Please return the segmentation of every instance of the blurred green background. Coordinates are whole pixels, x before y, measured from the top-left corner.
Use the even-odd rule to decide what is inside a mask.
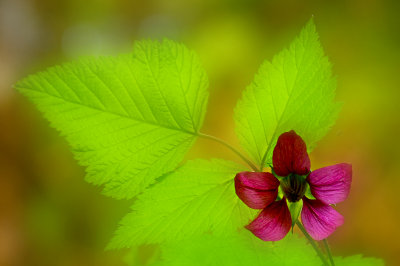
[[[0,265],[100,265],[121,265],[127,251],[103,251],[119,219],[127,212],[132,201],[116,201],[100,195],[100,189],[84,182],[84,170],[74,161],[66,143],[44,120],[32,105],[13,91],[12,86],[19,78],[51,65],[75,58],[83,54],[114,54],[129,51],[134,40],[145,38],[169,38],[182,41],[199,54],[210,79],[210,101],[203,132],[216,135],[238,146],[234,132],[233,109],[244,88],[249,84],[263,60],[268,59],[288,45],[313,14],[325,50],[334,66],[334,73],[338,79],[337,99],[345,103],[337,123],[311,154],[313,169],[341,162],[352,162],[354,171],[352,191],[348,200],[338,205],[338,210],[345,216],[346,222],[330,239],[334,254],[343,256],[357,253],[384,258],[388,265],[400,265],[398,221],[400,217],[399,205],[400,129],[399,107],[400,93],[400,1],[379,0],[318,1],[204,0],[148,0],[144,1],[112,0],[0,0]],[[239,161],[230,151],[207,140],[199,140],[188,157],[219,157]]]

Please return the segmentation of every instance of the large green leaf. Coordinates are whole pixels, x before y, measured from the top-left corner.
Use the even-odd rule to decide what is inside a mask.
[[[207,232],[213,232],[217,235],[231,234],[246,225],[255,215],[255,211],[247,207],[235,194],[234,181],[235,174],[247,168],[229,161],[217,160],[208,161],[204,160],[196,160],[188,162],[175,172],[170,174],[159,183],[139,196],[132,208],[132,212],[121,221],[120,226],[108,248],[117,248],[128,247],[133,245],[157,243],[172,241],[188,238]]]
[[[237,105],[235,111],[236,132],[242,145],[248,152],[254,161],[263,166],[271,161],[272,151],[280,134],[286,131],[295,130],[306,142],[310,151],[314,147],[316,142],[323,137],[334,123],[341,105],[334,101],[336,83],[331,73],[331,64],[325,56],[312,19],[292,43],[289,48],[285,49],[272,59],[272,63],[265,61],[260,68],[252,83],[244,92],[242,98]]]
[[[161,43],[149,41],[135,42],[133,53],[117,57],[90,58],[77,62],[51,68],[44,72],[28,77],[17,84],[16,88],[35,103],[52,125],[66,137],[73,149],[74,154],[81,164],[87,167],[87,181],[97,184],[105,184],[104,193],[117,198],[130,198],[139,193],[158,177],[174,169],[194,142],[198,131],[202,124],[208,96],[207,87],[208,83],[206,75],[194,53],[180,44],[167,40]]]
[[[305,239],[290,234],[282,240],[277,242],[265,242],[255,237],[249,231],[243,231],[239,234],[236,234],[229,237],[218,237],[211,235],[205,235],[187,240],[163,245],[162,252],[162,260],[155,264],[161,266],[184,265],[201,266],[205,265],[210,266],[234,266],[239,265],[243,266],[286,265],[296,265],[318,266],[322,265],[320,260],[313,249],[306,243]]]
[[[208,266],[249,266],[279,265],[292,266],[304,265],[309,266],[321,266],[322,262],[312,247],[307,243],[305,238],[301,238],[294,234],[289,233],[284,239],[277,242],[265,242],[255,237],[249,231],[242,231],[239,233],[228,237],[216,236],[207,234],[182,241],[173,242],[162,245],[162,253],[161,260],[152,263],[151,265],[164,266],[186,265],[199,266],[207,265]],[[361,254],[348,257],[334,257],[335,266],[383,266],[384,262],[380,259],[364,257]]]

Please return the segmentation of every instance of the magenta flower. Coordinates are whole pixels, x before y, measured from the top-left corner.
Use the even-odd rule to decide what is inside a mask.
[[[282,134],[278,139],[276,146],[273,152],[273,174],[265,172],[240,172],[235,177],[235,187],[237,196],[250,208],[262,210],[259,214],[246,228],[259,238],[266,241],[276,241],[282,239],[289,231],[292,225],[292,217],[298,218],[289,211],[288,203],[292,204],[302,200],[301,219],[303,225],[314,240],[321,240],[327,237],[343,224],[344,218],[329,204],[336,204],[346,199],[349,193],[352,179],[352,168],[350,164],[342,163],[326,167],[310,172],[310,161],[304,141],[293,130]]]

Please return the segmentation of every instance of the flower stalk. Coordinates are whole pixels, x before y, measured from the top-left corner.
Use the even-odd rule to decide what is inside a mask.
[[[327,253],[332,266],[336,266],[335,265],[331,251],[330,247],[326,238],[325,240],[324,238],[323,242],[325,249]]]
[[[313,247],[317,254],[320,258],[324,266],[330,266],[324,255],[321,251],[317,244],[316,243],[313,239],[307,232],[303,226],[298,220],[296,223],[299,228],[308,240],[312,247]]]
[[[218,138],[211,135],[206,134],[202,133],[198,133],[198,136],[201,137],[209,139],[217,142],[223,145],[228,148],[240,157],[243,161],[247,163],[253,171],[258,171],[257,167],[243,155],[235,148],[226,142],[221,139]]]

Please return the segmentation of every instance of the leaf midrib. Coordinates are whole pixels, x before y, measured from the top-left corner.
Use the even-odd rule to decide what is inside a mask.
[[[51,94],[47,92],[37,90],[28,88],[26,87],[18,87],[17,85],[17,89],[22,90],[20,91],[26,90],[41,94],[61,100],[68,103],[73,104],[80,106],[100,112],[113,115],[130,120],[131,120],[147,124],[154,126],[177,131],[195,136],[198,136],[198,133],[189,131],[181,128],[170,127],[162,124],[158,124],[148,121],[132,117],[118,113],[107,110],[103,110],[99,108],[98,108],[78,102],[73,101]]]
[[[264,167],[267,155],[272,147],[272,143],[278,131],[279,125],[287,110],[288,104],[295,90],[294,88],[295,88],[297,82],[299,70],[299,64],[301,65],[304,59],[304,55],[306,52],[306,50],[304,50],[302,56],[302,57],[299,63],[296,59],[296,56],[294,56],[295,65],[296,69],[296,75],[292,86],[283,110],[280,116],[279,115],[279,120],[277,120],[277,124],[275,128],[266,150],[261,161],[260,169],[261,171]],[[288,87],[286,75],[286,72],[282,69],[285,81],[285,86],[288,92]],[[295,46],[292,53],[296,54],[296,47]],[[285,60],[282,64],[282,68],[284,68]],[[290,53],[290,49],[286,51],[288,51],[288,53]],[[273,65],[273,61],[272,64],[270,65]],[[275,104],[274,107],[275,109]]]

